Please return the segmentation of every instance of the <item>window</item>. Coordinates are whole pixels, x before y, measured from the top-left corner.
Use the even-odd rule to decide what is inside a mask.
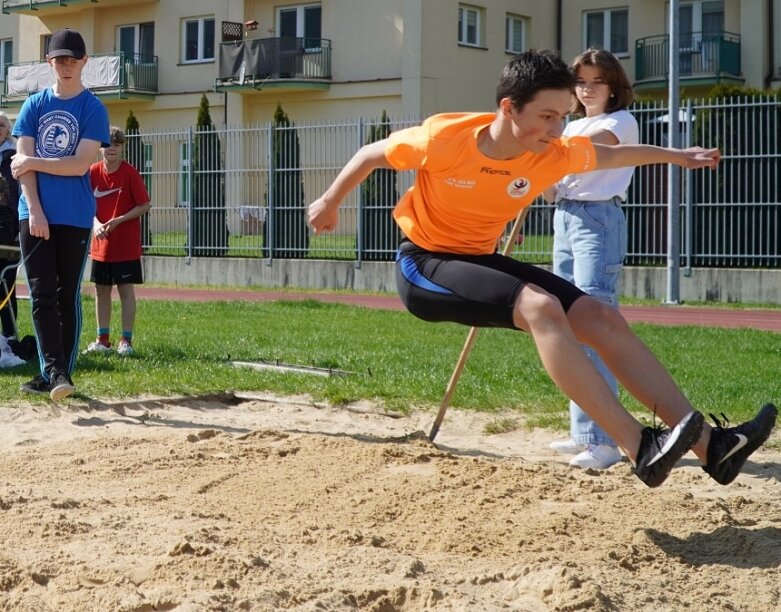
[[[520,53],[525,50],[526,46],[525,42],[526,34],[526,19],[522,17],[508,14],[506,18],[506,36],[505,51],[512,53]]]
[[[189,19],[183,21],[182,43],[182,61],[186,63],[213,61],[215,56],[215,21],[213,17],[202,17]]]
[[[50,41],[52,36],[51,34],[42,36],[41,41],[41,56],[44,61],[48,53]]]
[[[286,7],[279,10],[277,16],[277,28],[278,36],[282,38],[303,38],[303,48],[309,50],[317,50],[321,47],[322,29],[322,9],[320,5],[305,5],[301,6]]]
[[[584,16],[584,42],[586,48],[599,48],[607,50],[617,56],[627,56],[629,52],[628,41],[628,9],[608,9],[601,11],[587,12]]]
[[[694,0],[680,3],[678,15],[680,70],[681,75],[690,75],[701,72],[712,73],[719,71],[719,63],[724,57],[721,42],[724,25],[724,0]],[[669,22],[670,6],[668,1],[665,10],[665,17],[666,29],[669,33]]]
[[[458,42],[463,45],[478,46],[482,44],[481,30],[482,26],[481,21],[481,9],[477,7],[472,7],[465,5],[459,6],[458,21]]]
[[[720,33],[724,27],[724,0],[693,0],[689,2],[680,2],[679,7],[679,26],[681,34],[694,32],[711,33]],[[669,1],[665,8],[665,20],[666,28],[669,29]]]
[[[7,66],[13,63],[13,43],[12,39],[0,40],[0,82],[5,78],[5,71]]]
[[[131,60],[142,57],[148,60],[154,56],[154,23],[139,24],[120,26],[117,29],[117,43],[116,47],[124,56],[126,60]]]

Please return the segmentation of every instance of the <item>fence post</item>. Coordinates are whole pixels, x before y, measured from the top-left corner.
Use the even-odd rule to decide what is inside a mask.
[[[187,243],[186,256],[188,265],[191,261],[193,248],[193,240],[194,236],[193,225],[193,187],[194,177],[193,162],[194,138],[192,126],[189,126],[187,132],[187,155],[188,159],[187,174],[188,178],[187,185]]]
[[[364,205],[363,190],[359,187],[357,190],[357,207],[356,212],[357,216],[356,223],[357,234],[356,245],[356,254],[355,269],[361,268],[364,236],[363,227],[363,209]],[[359,118],[356,151],[360,149],[365,141],[365,123],[363,117]]]
[[[680,300],[680,208],[680,167],[674,164],[668,164],[668,239],[666,304],[677,304]],[[680,29],[678,17],[679,0],[670,0],[670,34],[669,38],[670,44],[668,57],[669,65],[668,145],[673,148],[680,148],[679,101],[679,49]]]
[[[685,195],[684,204],[684,212],[685,232],[684,249],[685,265],[682,270],[683,275],[687,277],[692,277],[693,245],[693,173],[691,169],[687,169],[684,174]],[[693,113],[691,99],[687,99],[685,114],[684,148],[688,148],[692,146]]]
[[[276,197],[274,185],[274,154],[273,150],[274,130],[273,122],[267,122],[267,129],[268,136],[267,141],[267,157],[268,179],[268,205],[266,223],[267,230],[264,233],[264,237],[268,240],[268,244],[265,245],[267,256],[266,262],[268,266],[272,265],[275,242],[275,235],[274,229],[276,211],[275,209]]]

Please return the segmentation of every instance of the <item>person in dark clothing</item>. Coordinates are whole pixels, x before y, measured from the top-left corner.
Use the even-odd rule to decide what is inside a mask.
[[[18,261],[18,255],[12,251],[18,249],[18,208],[19,189],[17,180],[13,177],[11,169],[11,158],[16,152],[16,141],[11,135],[11,121],[5,113],[0,112],[0,246],[10,247],[14,250],[0,250],[0,270],[3,270],[2,278],[5,284],[0,283],[0,303],[5,304],[0,311],[0,321],[2,325],[2,334],[7,338],[15,338],[16,334],[15,322],[17,314],[17,304],[15,290],[17,268],[14,264]]]
[[[30,96],[24,103],[15,124],[13,133],[18,139],[18,151],[11,164],[13,174],[20,181],[21,195],[19,201],[20,243],[32,305],[32,316],[39,352],[40,374],[20,387],[23,392],[48,395],[55,403],[76,391],[71,377],[76,361],[82,320],[80,286],[87,257],[96,204],[90,183],[88,172],[101,146],[107,146],[109,138],[109,122],[106,108],[95,95],[84,87],[81,77],[88,58],[83,37],[74,30],[64,29],[54,33],[50,40],[47,59],[57,78],[52,86]]]

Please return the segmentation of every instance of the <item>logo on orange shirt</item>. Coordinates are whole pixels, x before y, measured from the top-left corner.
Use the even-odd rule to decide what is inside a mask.
[[[521,198],[528,194],[530,187],[530,181],[526,178],[516,178],[507,185],[507,195],[512,198]]]

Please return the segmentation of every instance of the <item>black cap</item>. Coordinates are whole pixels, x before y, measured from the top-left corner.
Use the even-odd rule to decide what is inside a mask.
[[[50,40],[47,57],[52,58],[62,56],[69,56],[78,59],[82,59],[86,54],[86,49],[84,40],[79,32],[67,28],[58,31],[53,34]]]

